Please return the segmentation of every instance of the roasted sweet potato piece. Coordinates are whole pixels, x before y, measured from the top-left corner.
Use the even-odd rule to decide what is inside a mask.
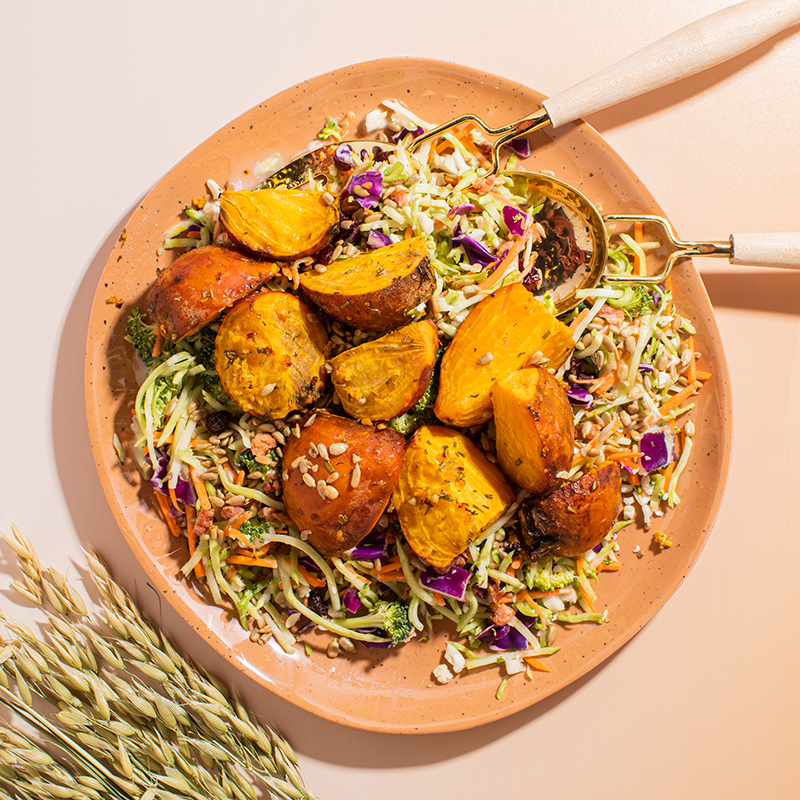
[[[529,551],[532,559],[537,559],[547,554],[562,556],[576,556],[595,547],[612,528],[621,507],[621,476],[619,467],[614,462],[606,462],[600,466],[576,480],[566,483],[547,496],[526,499],[521,505],[519,513],[520,523],[519,539]]]
[[[195,332],[215,318],[219,313],[275,275],[278,269],[274,263],[254,259],[231,248],[210,245],[191,250],[177,258],[173,263],[160,272],[147,294],[148,314],[168,340],[175,342]]]
[[[262,256],[279,260],[292,260],[318,252],[329,243],[337,231],[340,215],[338,200],[331,204],[325,202],[323,191],[309,190],[291,190],[280,188],[248,191],[224,191],[220,197],[220,220],[231,239],[247,250]]]
[[[225,316],[216,339],[215,364],[223,387],[233,401],[244,411],[257,416],[278,419],[317,400],[322,390],[326,376],[325,363],[329,347],[326,329],[316,315],[294,295],[282,292],[262,292],[237,302]]]
[[[574,345],[570,329],[554,316],[520,284],[512,284],[491,294],[473,309],[458,329],[442,360],[440,383],[435,409],[436,416],[444,422],[461,428],[484,422],[492,417],[491,391],[495,381],[524,366],[537,351],[547,360],[548,367],[559,367]]]
[[[357,346],[333,358],[331,378],[345,411],[355,419],[386,420],[404,413],[420,399],[430,381],[439,345],[438,334],[435,324],[429,321],[421,321],[401,328],[375,340]]]
[[[434,567],[445,568],[487,527],[497,520],[515,496],[512,488],[498,468],[487,459],[483,452],[461,433],[443,426],[423,426],[416,431],[407,446],[399,481],[394,493],[393,501],[403,533],[416,554]]]
[[[334,261],[323,274],[313,271],[302,273],[300,280],[301,286],[310,300],[337,320],[357,329],[372,331],[387,331],[409,323],[408,312],[430,298],[436,283],[424,239],[415,237],[347,259]]]
[[[569,400],[559,381],[544,368],[533,366],[512,373],[496,381],[491,392],[496,430],[496,447],[498,464],[507,476],[521,487],[536,495],[550,492],[564,481],[556,476],[570,467],[573,455],[574,437],[574,420]]]
[[[306,539],[320,552],[329,556],[339,555],[359,543],[373,528],[386,507],[399,476],[405,447],[405,440],[400,434],[388,428],[382,430],[324,412],[315,412],[300,427],[300,438],[290,437],[284,451],[283,497],[288,515],[300,531],[310,531]]]

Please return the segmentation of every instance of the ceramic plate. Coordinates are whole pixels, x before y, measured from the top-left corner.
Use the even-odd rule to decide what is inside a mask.
[[[652,546],[652,534],[631,526],[621,533],[622,570],[599,576],[599,603],[608,609],[608,624],[567,627],[559,636],[560,651],[546,660],[552,671],[510,680],[501,700],[496,699],[499,677],[497,670],[476,671],[443,686],[433,684],[432,669],[440,663],[444,632],[425,643],[413,642],[393,652],[359,647],[356,655],[330,659],[322,652],[286,654],[275,644],[255,645],[225,610],[215,607],[180,578],[179,569],[186,556],[184,541],[173,538],[159,516],[148,485],[142,486],[131,458],[120,466],[112,442],[116,433],[127,448],[131,439],[129,426],[136,385],[130,352],[123,338],[128,310],[140,304],[154,273],[172,257],[156,255],[163,232],[175,224],[184,205],[204,190],[206,181],[242,180],[245,186],[253,186],[252,167],[277,151],[286,161],[312,141],[324,120],[353,110],[359,120],[384,99],[400,99],[423,118],[436,124],[471,110],[496,127],[535,111],[543,97],[533,90],[504,79],[448,63],[416,59],[385,59],[344,68],[302,83],[254,107],[198,147],[165,176],[135,211],[109,258],[92,307],[87,346],[86,391],[90,437],[104,492],[126,541],[156,587],[209,644],[254,681],[311,712],[346,725],[383,732],[437,732],[467,728],[502,718],[546,698],[592,670],[631,638],[670,597],[695,562],[708,535],[720,503],[728,466],[731,436],[729,381],[718,331],[706,292],[691,262],[683,262],[674,273],[675,302],[697,325],[696,343],[712,376],[696,399],[695,418],[697,432],[692,464],[681,480],[681,504],[660,522],[676,543],[662,553]],[[604,213],[627,212],[663,213],[651,195],[617,154],[586,124],[568,124],[557,131],[543,130],[532,136],[533,153],[524,165],[531,170],[549,170],[587,195]],[[640,559],[633,554],[636,544],[644,553]]]

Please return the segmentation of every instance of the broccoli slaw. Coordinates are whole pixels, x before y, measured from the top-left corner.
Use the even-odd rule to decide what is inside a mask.
[[[605,284],[586,292],[581,306],[561,317],[572,331],[576,349],[557,370],[572,401],[576,440],[573,464],[563,479],[573,479],[606,460],[617,461],[624,473],[622,516],[600,545],[576,558],[546,556],[532,563],[515,541],[516,512],[526,493],[520,492],[501,518],[474,540],[445,574],[429,569],[406,544],[390,508],[367,539],[342,556],[326,559],[312,548],[285,515],[280,493],[283,445],[298,434],[306,410],[276,421],[244,415],[226,397],[214,368],[215,322],[174,345],[163,341],[139,311],[129,317],[128,337],[148,369],[136,398],[134,424],[138,464],[152,484],[170,530],[188,542],[189,556],[181,571],[204,585],[217,605],[231,604],[254,640],[273,640],[292,653],[312,625],[332,633],[330,653],[352,650],[356,641],[375,646],[399,645],[445,621],[454,632],[432,676],[444,684],[460,672],[501,664],[507,676],[547,670],[546,657],[559,650],[553,641],[558,624],[601,623],[607,618],[595,590],[600,572],[620,569],[619,531],[636,521],[649,530],[666,509],[679,504],[678,481],[691,456],[693,426],[687,415],[707,373],[698,368],[691,323],[676,311],[669,286],[620,288]],[[547,289],[548,270],[583,258],[581,247],[547,199],[529,192],[517,178],[481,178],[485,159],[481,137],[469,127],[446,134],[441,144],[426,143],[412,160],[402,146],[429,125],[392,100],[366,118],[367,131],[400,144],[393,154],[341,146],[341,173],[334,167],[326,190],[345,195],[366,176],[373,190],[343,218],[341,236],[326,252],[288,264],[263,288],[297,293],[299,272],[310,268],[323,273],[327,263],[415,235],[424,237],[437,280],[432,301],[413,310],[412,318],[434,320],[445,345],[475,305],[493,290],[520,280],[532,289]],[[210,243],[227,243],[218,219],[220,186],[209,180],[208,193],[186,208],[185,219],[165,235],[163,247],[180,251]],[[637,229],[614,236],[610,269],[623,273],[645,272],[648,254],[658,246]],[[427,394],[409,413],[388,423],[406,435],[430,418],[435,376]],[[336,353],[375,337],[326,319]],[[472,439],[493,459],[493,423],[468,431]],[[345,122],[327,121],[322,137],[345,138]],[[328,389],[314,407],[337,410],[337,397]],[[659,546],[670,546],[668,533],[654,531]],[[513,168],[517,156],[510,154],[505,168]],[[261,170],[277,165],[267,158]]]

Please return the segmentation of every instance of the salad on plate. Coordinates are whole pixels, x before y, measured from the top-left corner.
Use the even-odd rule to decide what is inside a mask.
[[[692,456],[694,397],[708,377],[695,350],[693,325],[673,304],[671,286],[601,285],[582,294],[579,307],[558,316],[549,290],[588,261],[585,238],[570,211],[542,195],[514,166],[527,155],[525,139],[511,143],[503,173],[486,177],[487,142],[467,124],[409,154],[407,146],[430,126],[396,101],[386,101],[362,122],[376,144],[345,142],[352,118],[326,121],[317,141],[341,141],[328,176],[296,189],[209,184],[187,203],[182,221],[165,233],[162,246],[177,257],[154,277],[145,304],[128,316],[127,338],[144,367],[133,414],[136,461],[152,486],[168,527],[187,547],[182,573],[217,604],[232,610],[255,642],[275,642],[288,653],[312,647],[306,632],[326,630],[329,657],[367,647],[417,647],[439,625],[449,630],[446,648],[430,656],[433,683],[444,684],[473,669],[502,668],[499,696],[511,675],[533,679],[557,650],[559,626],[605,623],[601,574],[624,569],[621,542],[631,524],[651,532],[658,549],[673,543],[658,521],[680,501],[679,480]],[[639,227],[611,232],[610,270],[643,275],[660,245]],[[253,172],[263,178],[280,164],[269,156]]]

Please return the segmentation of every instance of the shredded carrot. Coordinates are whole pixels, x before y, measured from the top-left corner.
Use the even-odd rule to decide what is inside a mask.
[[[697,381],[704,382],[712,377],[712,373],[707,371],[695,370],[695,376]]]
[[[585,309],[578,314],[578,315],[572,322],[569,326],[570,331],[574,333],[582,324],[590,312],[590,309]]]
[[[629,459],[637,459],[643,456],[641,452],[627,451],[621,451],[614,453],[608,454],[605,456],[607,460],[616,461],[625,461]]]
[[[163,334],[162,334],[159,326],[156,326],[155,337],[152,353],[152,357],[156,357],[161,354],[163,346]]]
[[[235,555],[229,555],[226,560],[229,563],[251,566],[258,566],[268,568],[273,568],[277,567],[277,561],[275,558],[251,557],[233,554]]]
[[[616,378],[616,372],[610,372],[597,380],[589,386],[589,391],[594,394],[601,396],[614,386]]]
[[[196,239],[200,239],[201,235],[200,231],[190,231],[185,234],[186,238]]]
[[[697,387],[697,383],[692,383],[679,392],[668,399],[659,407],[659,412],[662,416],[672,410],[677,408],[695,392]],[[656,421],[657,417],[652,414],[645,421],[648,425]]]
[[[401,570],[388,570],[375,573],[375,577],[381,582],[406,582],[405,573]]]
[[[238,470],[236,477],[236,482],[235,480],[236,485],[242,486],[243,485],[246,474],[244,470]]]
[[[664,485],[665,489],[667,489],[673,473],[675,468],[675,462],[673,459],[667,466],[664,470],[663,474],[664,478]]]
[[[541,660],[531,656],[527,656],[522,659],[532,667],[537,670],[545,672],[551,672],[551,669],[543,662]]]
[[[204,482],[196,469],[191,469],[190,473],[193,484],[199,500],[201,509],[206,510],[210,509],[211,505]]]
[[[183,513],[175,492],[175,487],[169,486],[168,484],[168,490],[170,499],[173,505],[178,512]]]
[[[355,119],[355,113],[352,111],[348,111],[344,116],[339,123],[340,130],[339,133],[341,139],[345,139]]]
[[[378,575],[379,573],[397,571],[398,569],[402,570],[402,563],[398,556],[381,564],[379,569],[375,569],[374,567],[370,570],[370,574],[374,575]]]
[[[196,549],[197,538],[194,524],[196,515],[195,510],[192,506],[186,506],[187,524],[187,539],[190,556],[193,555]],[[202,562],[199,560],[194,569],[195,575],[199,578],[205,577],[205,568]]]
[[[310,586],[315,587],[322,587],[326,585],[326,581],[313,573],[302,565],[298,565],[298,572],[303,576]]]
[[[526,590],[522,592],[518,592],[518,596],[523,596],[528,601],[550,596],[554,596],[567,594],[572,591],[572,587],[563,587],[558,589],[546,591],[530,591]]]
[[[256,548],[251,546],[237,545],[234,554],[250,557],[260,557],[266,555],[271,547],[270,543],[268,543],[260,548]]]
[[[436,592],[432,592],[433,597],[436,603],[440,606],[445,606],[446,602],[440,593]]]
[[[534,227],[532,215],[528,215],[526,226],[522,234],[512,243],[503,259],[496,267],[479,285],[481,293],[487,293],[492,291],[493,287],[503,279],[509,267],[522,250],[531,234]],[[522,280],[532,268],[533,261],[519,274],[518,280]]]
[[[621,566],[619,562],[607,562],[604,560],[595,568],[595,572],[598,573],[604,571],[619,571],[620,567]]]
[[[239,526],[252,516],[252,512],[247,511],[239,515],[230,522],[223,530],[223,537],[231,536],[250,549],[255,549],[252,542],[243,534],[238,530]]]
[[[238,571],[236,566],[232,564],[229,564],[225,577],[229,581],[235,576]]]
[[[181,530],[174,519],[169,515],[169,505],[165,497],[161,493],[156,493],[156,498],[171,532],[174,536],[179,537],[182,535]]]

